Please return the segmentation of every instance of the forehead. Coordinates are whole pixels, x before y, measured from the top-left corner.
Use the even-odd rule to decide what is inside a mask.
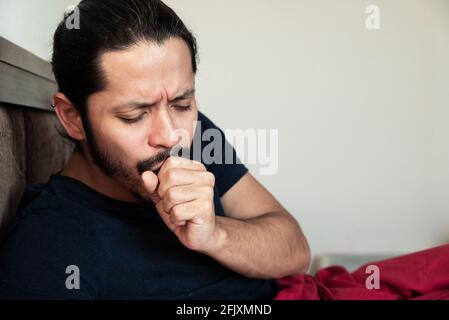
[[[114,99],[110,96],[125,97],[135,96],[137,98],[158,98],[162,90],[166,91],[169,96],[176,95],[178,91],[187,89],[186,86],[191,86],[194,79],[190,51],[186,43],[182,39],[172,38],[161,44],[157,44],[148,42],[141,42],[134,46],[128,49],[117,51],[107,52],[102,55],[100,61],[100,66],[106,81],[106,89],[104,93],[109,95],[108,99]]]

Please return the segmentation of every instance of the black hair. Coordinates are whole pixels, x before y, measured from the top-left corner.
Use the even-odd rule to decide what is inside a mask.
[[[66,95],[80,113],[87,136],[91,135],[91,130],[87,116],[87,101],[89,96],[104,89],[106,85],[99,63],[102,54],[109,51],[125,50],[142,41],[160,44],[171,38],[181,38],[188,46],[191,54],[192,70],[196,75],[197,69],[197,46],[195,37],[174,11],[160,0],[83,0],[70,12],[66,12],[54,35],[52,63],[53,70],[59,91]],[[68,27],[66,21],[74,13],[79,13],[79,26]],[[64,136],[80,147],[80,143],[63,132]]]

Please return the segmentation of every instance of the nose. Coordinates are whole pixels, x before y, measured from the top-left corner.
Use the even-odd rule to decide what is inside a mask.
[[[165,149],[169,149],[175,146],[178,142],[178,140],[174,134],[175,130],[173,123],[169,114],[166,108],[155,108],[152,112],[152,116],[151,127],[149,131],[148,143],[154,148]]]

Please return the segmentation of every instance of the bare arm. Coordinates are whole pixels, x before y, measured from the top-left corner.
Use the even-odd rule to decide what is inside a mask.
[[[260,183],[248,173],[221,198],[226,217],[217,217],[217,236],[216,245],[203,253],[212,257],[227,267],[248,277],[277,279],[285,276],[307,272],[310,262],[310,250],[306,239],[296,221]]]
[[[225,217],[216,216],[214,209],[214,192],[215,178],[213,174],[207,171],[203,164],[181,158],[172,158],[165,162],[157,176],[151,172],[147,172],[142,175],[145,186],[152,196],[159,214],[167,226],[186,247],[212,257],[223,265],[247,277],[275,279],[294,274],[305,273],[309,267],[310,255],[308,243],[295,219],[281,206],[271,194],[248,173],[229,190],[221,199],[225,213]]]

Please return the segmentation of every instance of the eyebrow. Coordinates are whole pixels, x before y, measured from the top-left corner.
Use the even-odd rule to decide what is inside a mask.
[[[134,102],[130,102],[122,104],[113,108],[112,111],[115,112],[121,111],[126,108],[126,109],[135,110],[153,107],[158,103],[154,102],[147,102],[143,101],[139,102],[138,101]],[[169,103],[177,102],[191,97],[195,92],[195,89],[190,89],[175,98],[171,100],[169,100]]]

